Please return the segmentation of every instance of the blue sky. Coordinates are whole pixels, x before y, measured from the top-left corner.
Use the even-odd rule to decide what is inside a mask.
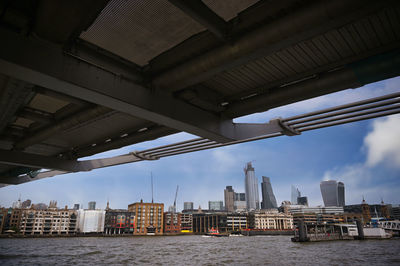
[[[154,200],[165,204],[166,208],[173,203],[176,186],[179,185],[177,204],[178,210],[182,209],[184,201],[193,201],[196,207],[208,208],[208,200],[223,200],[224,187],[231,184],[236,192],[244,192],[244,177],[243,168],[247,162],[252,161],[259,181],[263,175],[271,177],[272,186],[279,205],[284,200],[290,200],[290,185],[296,185],[304,196],[308,196],[310,205],[323,205],[319,187],[320,180],[333,179],[344,182],[346,193],[346,204],[356,204],[361,202],[363,195],[368,203],[378,203],[382,197],[386,203],[400,204],[400,115],[393,116],[305,132],[299,136],[289,137],[285,136],[164,158],[157,161],[144,161],[81,173],[67,174],[15,186],[8,186],[0,189],[0,206],[9,206],[21,195],[21,200],[30,199],[35,203],[42,202],[47,203],[51,200],[57,200],[60,207],[67,205],[71,207],[75,202],[86,206],[89,201],[96,201],[99,208],[104,208],[108,199],[112,208],[127,208],[127,205],[140,200],[151,201],[150,171],[154,178]],[[351,89],[240,118],[236,122],[265,122],[276,117],[286,117],[328,107],[400,91],[400,76],[356,89]],[[153,141],[130,146],[91,157],[96,158],[117,155],[175,142],[195,137],[185,133],[180,133]]]

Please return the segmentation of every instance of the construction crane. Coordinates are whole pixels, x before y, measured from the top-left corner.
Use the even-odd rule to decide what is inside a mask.
[[[173,211],[175,214],[176,210],[176,203],[177,195],[179,187],[179,185],[177,185],[175,197],[173,207]]]

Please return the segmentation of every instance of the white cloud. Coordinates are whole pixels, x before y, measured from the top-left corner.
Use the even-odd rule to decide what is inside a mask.
[[[368,133],[364,139],[364,148],[367,154],[366,161],[362,163],[351,164],[334,168],[325,172],[322,180],[336,180],[344,182],[346,189],[346,203],[359,203],[364,196],[371,202],[379,202],[381,197],[388,201],[395,200],[398,193],[397,185],[393,185],[384,178],[383,170],[386,166],[400,168],[400,115],[393,115],[388,117],[375,120],[372,124],[372,130]],[[379,164],[383,164],[379,169]]]
[[[361,202],[364,197],[368,203],[378,203],[382,199],[389,203],[393,203],[398,202],[398,188],[396,184],[392,184],[390,181],[384,180],[384,177],[379,177],[374,169],[367,166],[364,164],[361,163],[357,164],[352,164],[330,170],[325,173],[323,179],[327,178],[329,179],[341,181],[345,184],[346,204],[356,204]]]
[[[400,115],[393,115],[384,119],[377,120],[373,122],[373,130],[364,138],[364,143],[368,151],[367,156],[367,166],[375,166],[380,163],[384,162],[392,166],[400,168]]]
[[[239,158],[241,156],[238,156],[239,152],[236,148],[237,147],[227,147],[223,149],[217,149],[212,151],[212,162],[214,171],[221,173],[231,171],[232,168],[235,167],[239,166],[242,162]]]
[[[353,164],[347,165],[329,170],[324,173],[323,180],[337,180],[345,182],[347,186],[355,187],[359,187],[360,185],[368,183],[371,179],[372,175],[368,168],[363,164]]]

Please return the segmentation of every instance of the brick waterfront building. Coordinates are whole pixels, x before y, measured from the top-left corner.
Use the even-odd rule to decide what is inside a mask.
[[[181,215],[183,214],[179,213],[165,212],[164,215],[164,230],[163,230],[165,234],[177,234],[181,233]]]
[[[125,234],[133,234],[135,222],[135,213],[127,210],[123,210],[119,209],[118,210],[108,209],[105,214],[104,232],[106,235]]]
[[[141,199],[141,202],[138,202],[128,205],[128,211],[135,213],[134,225],[135,225],[133,233],[135,235],[145,235],[149,234],[162,235],[163,233],[163,219],[164,203],[144,203]]]

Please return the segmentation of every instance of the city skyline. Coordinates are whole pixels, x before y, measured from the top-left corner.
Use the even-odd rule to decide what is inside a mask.
[[[180,185],[177,201],[177,209],[182,209],[184,201],[193,201],[195,210],[200,206],[205,209],[209,200],[216,199],[223,200],[225,185],[232,185],[236,191],[244,191],[242,166],[247,162],[252,160],[259,176],[263,175],[270,176],[278,205],[284,200],[290,200],[290,184],[295,184],[304,195],[308,196],[309,205],[323,205],[318,184],[323,180],[334,179],[342,181],[346,184],[346,204],[357,204],[361,202],[363,194],[367,202],[373,203],[380,202],[381,197],[386,202],[399,203],[400,199],[396,189],[400,184],[398,173],[400,168],[400,145],[398,136],[400,131],[400,115],[391,116],[307,132],[299,136],[268,139],[166,158],[156,161],[147,161],[101,169],[94,171],[63,175],[15,186],[1,187],[0,206],[10,206],[21,194],[24,199],[28,198],[35,202],[48,202],[52,199],[57,199],[61,206],[67,205],[72,206],[76,203],[85,204],[90,201],[96,201],[99,208],[104,208],[108,197],[113,208],[123,208],[126,202],[151,201],[150,171],[154,176],[154,189],[155,201],[164,202],[166,206],[173,205],[176,184]],[[357,89],[348,90],[237,119],[240,122],[264,122],[279,115],[283,117],[399,91],[400,78],[394,78]],[[152,141],[142,143],[90,157],[97,158],[171,143],[192,138],[192,135],[181,133]]]
[[[325,180],[320,183],[321,198],[323,204],[315,205],[313,207],[342,207],[346,206],[344,196],[345,191],[344,187],[345,187],[344,183],[336,180]],[[17,200],[12,202],[12,205],[8,206],[0,206],[1,207],[22,208],[26,208],[28,207],[23,205],[28,202],[37,209],[51,207],[57,205],[57,200],[53,199],[49,199],[49,206],[44,202],[33,202],[29,199],[21,199],[21,195]],[[271,204],[276,203],[276,201],[270,179],[269,177],[262,176],[261,189],[263,191],[263,185],[266,184],[266,195]],[[108,199],[105,208],[96,208],[97,201],[91,201],[87,202],[87,208],[84,207],[84,203],[74,203],[73,206],[65,205],[71,209],[85,209],[89,210],[110,209],[114,209],[109,207],[109,201]],[[226,198],[223,200],[208,200],[208,210],[212,210],[232,212],[236,212],[236,210],[227,210],[225,203]],[[170,206],[163,211],[170,212],[178,212],[184,210],[190,210],[205,209],[200,206],[197,208],[194,207],[194,202],[188,202],[184,201],[181,209],[178,205],[176,209],[172,210]],[[263,208],[264,194],[262,193],[260,197],[260,208],[257,210],[264,209],[274,209],[284,205],[287,200],[285,200],[275,206],[268,208]],[[235,193],[235,192],[232,186],[227,186],[224,190],[224,196],[226,196],[226,191],[232,192],[234,196],[234,202],[239,195],[244,193]],[[299,198],[306,198],[306,205],[298,202],[293,205],[303,205],[308,206],[307,201],[307,196],[299,196]],[[356,205],[362,203],[373,204],[376,202],[366,202],[363,195],[361,203],[356,203]],[[294,187],[295,191],[301,194],[298,189],[291,185],[291,193]],[[391,204],[400,205],[391,202],[387,202],[384,204]],[[383,204],[383,197],[378,204]],[[332,196],[331,193],[336,193],[336,196]],[[339,204],[332,204],[333,201]],[[258,209],[249,209],[252,211],[256,210]],[[324,185],[327,188],[323,188],[323,183]],[[254,169],[252,166],[252,170],[254,173]],[[142,198],[139,202],[143,202]],[[326,204],[327,201],[331,204]],[[346,204],[350,206],[352,204]],[[244,211],[248,211],[248,208]]]

